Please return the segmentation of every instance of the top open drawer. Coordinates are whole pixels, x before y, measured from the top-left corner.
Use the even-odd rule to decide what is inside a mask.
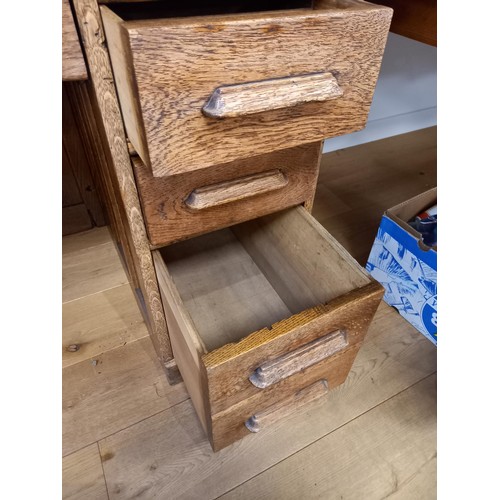
[[[101,9],[118,92],[128,136],[139,155],[155,176],[173,175],[355,131],[365,125],[385,46],[392,10],[357,0],[321,0],[309,9],[194,17],[128,20],[103,5]]]

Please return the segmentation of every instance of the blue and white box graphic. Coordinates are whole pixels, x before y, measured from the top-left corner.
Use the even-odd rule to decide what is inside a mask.
[[[398,213],[411,213],[413,207],[415,215],[429,206],[429,197],[435,196],[434,189],[387,211],[383,216],[366,267],[371,276],[381,283],[385,289],[384,301],[397,308],[400,314],[437,346],[437,251],[422,244],[419,234],[408,225],[403,219],[399,219]]]

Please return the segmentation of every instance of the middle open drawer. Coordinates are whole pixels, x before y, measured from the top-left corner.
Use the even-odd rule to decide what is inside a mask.
[[[344,382],[384,291],[330,234],[302,207],[296,207],[163,248],[153,253],[175,359],[201,421],[215,449],[219,449],[250,433],[244,425],[253,414],[320,381],[332,388]]]

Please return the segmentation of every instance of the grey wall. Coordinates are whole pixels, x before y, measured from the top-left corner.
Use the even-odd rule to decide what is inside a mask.
[[[378,82],[375,91],[371,109],[366,128],[362,131],[335,138],[327,139],[325,143],[323,153],[368,142],[436,125],[436,86],[437,48],[394,34],[390,32],[388,39]]]

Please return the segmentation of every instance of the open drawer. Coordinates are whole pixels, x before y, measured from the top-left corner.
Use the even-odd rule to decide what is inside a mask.
[[[190,17],[170,17],[169,2],[141,2],[140,7],[101,6],[101,11],[122,113],[129,138],[141,158],[155,176],[173,175],[203,168],[360,130],[365,125],[380,67],[393,9],[357,0],[318,0],[313,8]]]
[[[283,414],[283,405],[305,400],[344,382],[383,294],[383,290],[303,207],[296,207],[166,247],[153,253],[174,355],[197,412],[215,451],[259,428],[260,424]]]

